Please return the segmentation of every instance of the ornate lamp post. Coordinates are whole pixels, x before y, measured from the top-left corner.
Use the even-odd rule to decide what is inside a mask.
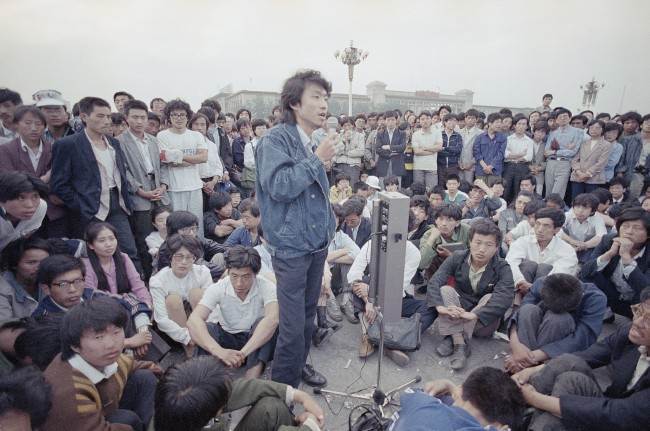
[[[583,91],[583,100],[582,104],[585,109],[590,109],[596,102],[598,91],[605,86],[604,82],[600,83],[596,82],[595,78],[591,78],[593,79],[580,87]]]
[[[367,58],[369,53],[353,46],[353,41],[351,41],[350,46],[344,49],[343,52],[337,51],[335,52],[334,56],[344,64],[348,66],[349,87],[348,102],[349,106],[348,115],[352,116],[352,86],[354,66],[358,65],[362,61]]]

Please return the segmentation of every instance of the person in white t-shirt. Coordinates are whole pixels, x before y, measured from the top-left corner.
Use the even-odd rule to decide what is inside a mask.
[[[412,147],[414,155],[413,166],[413,170],[414,182],[421,182],[431,191],[437,184],[437,153],[442,150],[443,143],[441,130],[432,128],[431,113],[425,110],[421,112],[419,117],[421,128],[415,131],[412,137]]]
[[[263,277],[258,275],[262,266],[260,254],[253,248],[238,245],[230,248],[226,253],[225,260],[228,271],[227,276],[207,289],[200,302],[188,320],[188,326],[193,341],[202,348],[200,352],[212,355],[221,360],[227,367],[238,368],[246,364],[246,378],[256,378],[261,376],[267,363],[273,359],[279,324],[279,311],[275,284]],[[205,323],[209,315],[218,305],[222,311],[219,323]]]
[[[171,127],[157,134],[161,152],[161,162],[169,164],[169,182],[168,193],[174,211],[184,210],[194,213],[199,219],[199,235],[203,238],[203,200],[201,191],[203,184],[200,174],[200,165],[208,161],[208,150],[204,137],[199,132],[187,129],[188,121],[192,113],[189,104],[179,99],[169,102],[165,108],[165,115],[170,119]]]
[[[190,336],[187,323],[188,306],[194,309],[202,298],[205,289],[212,284],[212,278],[209,270],[206,266],[193,264],[197,259],[203,255],[203,250],[198,239],[187,235],[174,234],[166,241],[171,257],[170,265],[162,269],[150,279],[149,286],[153,301],[154,318],[160,330],[166,333],[169,337],[183,345],[189,358],[193,355],[195,345]]]

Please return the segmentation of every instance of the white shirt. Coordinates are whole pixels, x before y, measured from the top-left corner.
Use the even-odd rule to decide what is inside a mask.
[[[38,149],[34,154],[33,150],[21,139],[20,141],[21,143],[21,147],[28,155],[34,170],[37,171],[38,166],[43,150],[43,144],[40,140]]]
[[[39,229],[46,214],[47,208],[47,203],[41,199],[38,208],[32,217],[27,220],[21,220],[15,227],[13,224],[7,217],[6,211],[2,208],[0,219],[0,251],[2,251],[9,243],[22,237],[27,237]]]
[[[578,261],[574,248],[557,236],[552,239],[544,250],[540,250],[535,233],[519,238],[511,243],[506,259],[512,271],[515,285],[519,282],[525,279],[519,268],[523,260],[530,260],[537,263],[545,263],[554,266],[550,274],[563,273],[576,276],[578,268]]]
[[[138,137],[128,129],[128,132],[136,143],[137,148],[141,155],[145,168],[147,174],[151,174],[154,170],[150,154],[148,148],[148,143],[146,139],[146,134],[145,139],[141,139]]]
[[[255,138],[245,144],[244,153],[244,166],[252,170],[255,170],[255,161],[254,152],[258,142],[257,138]]]
[[[118,364],[115,362],[105,367],[101,371],[89,363],[79,355],[75,354],[67,360],[69,364],[84,375],[95,385],[105,379],[108,379],[118,371]]]
[[[217,176],[222,177],[224,169],[223,164],[219,155],[219,150],[217,145],[208,139],[204,137],[204,139],[208,152],[208,157],[206,162],[199,165],[199,174],[201,178],[207,178]]]
[[[531,162],[533,158],[534,141],[525,134],[520,137],[513,133],[507,139],[507,145],[505,150],[505,154],[506,162],[508,162],[507,158],[513,154],[520,154],[525,152],[525,156],[524,158],[525,162]]]
[[[648,355],[646,346],[639,346],[640,356],[632,378],[628,384],[626,389],[630,390],[633,388],[643,375],[650,367],[650,358]]]
[[[403,297],[407,294],[414,295],[413,287],[410,282],[419,267],[421,255],[419,249],[408,240],[406,245],[403,287]],[[362,247],[359,253],[348,271],[347,280],[350,284],[355,281],[363,278],[365,270],[370,262],[371,248],[371,240],[368,240]]]
[[[329,243],[328,250],[330,252],[338,250],[345,249],[348,251],[348,255],[354,260],[359,253],[360,249],[356,243],[346,233],[341,230],[337,230],[334,235],[333,241]]]
[[[105,174],[105,178],[107,182],[107,187],[111,189],[118,186],[115,178],[116,164],[114,150],[111,146],[107,144],[106,148],[103,149],[91,144],[93,151],[101,170],[103,167]]]
[[[277,302],[276,287],[272,282],[258,275],[256,276],[252,286],[246,298],[242,301],[236,294],[228,276],[222,279],[208,287],[199,303],[213,311],[218,305],[221,310],[222,317],[219,322],[224,330],[229,333],[233,333],[250,332],[253,325],[256,321],[264,316],[264,307],[271,303]]]
[[[158,231],[153,231],[145,238],[146,246],[147,244],[149,254],[153,257],[157,256],[158,251],[164,240]]]
[[[623,265],[622,260],[619,260],[619,268],[621,269],[622,273],[626,279],[629,278],[630,275],[637,266],[637,260],[643,256],[645,252],[645,246],[639,252],[639,253],[634,256],[632,262],[626,265]],[[602,271],[608,265],[610,261],[602,259],[602,256],[599,256],[596,261],[597,269],[598,272]]]
[[[161,151],[169,152],[169,154],[175,162],[182,163],[182,157],[188,155],[192,156],[197,154],[198,151],[208,149],[205,139],[201,133],[187,129],[184,133],[180,134],[175,133],[168,129],[160,132],[157,136]],[[201,189],[203,185],[199,171],[200,164],[192,164],[188,166],[176,166],[170,163],[169,168],[169,191],[174,192],[192,191]],[[171,158],[166,155],[167,161]]]
[[[573,239],[584,242],[591,240],[595,236],[599,236],[601,237],[607,233],[606,227],[602,218],[597,213],[589,217],[582,223],[577,220],[572,209],[565,213],[566,220],[563,229],[564,233]]]
[[[519,238],[527,235],[534,234],[534,230],[526,218],[518,223],[510,232],[512,236],[513,241]]]
[[[412,146],[413,150],[432,150],[436,144],[443,142],[440,130],[431,128],[427,133],[421,129],[416,130],[413,134],[412,139]],[[413,160],[413,169],[433,172],[437,171],[437,153],[430,155],[414,155]]]
[[[182,327],[169,318],[165,302],[166,298],[171,294],[178,294],[183,300],[187,300],[189,291],[194,288],[206,289],[212,284],[212,280],[209,269],[206,266],[194,264],[188,274],[184,278],[179,278],[175,275],[170,267],[165,267],[150,278],[149,286],[153,301],[153,318],[157,322],[158,328],[170,336],[173,340],[186,345],[191,341],[191,337],[187,328]]]

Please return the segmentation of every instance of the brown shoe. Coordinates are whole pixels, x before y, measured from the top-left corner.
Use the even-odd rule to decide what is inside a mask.
[[[361,341],[359,348],[359,357],[362,358],[366,358],[372,354],[375,350],[374,346],[369,342],[368,337],[367,335],[363,335]]]
[[[401,351],[397,350],[385,349],[385,354],[394,362],[400,367],[406,367],[410,363],[410,359],[408,355]]]

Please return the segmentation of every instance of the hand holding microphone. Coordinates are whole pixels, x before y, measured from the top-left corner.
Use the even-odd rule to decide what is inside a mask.
[[[336,145],[338,142],[338,136],[336,130],[338,124],[338,120],[334,117],[329,117],[326,122],[326,127],[328,134],[328,136],[322,140],[318,146],[315,151],[315,155],[324,163],[331,161],[336,154]]]

